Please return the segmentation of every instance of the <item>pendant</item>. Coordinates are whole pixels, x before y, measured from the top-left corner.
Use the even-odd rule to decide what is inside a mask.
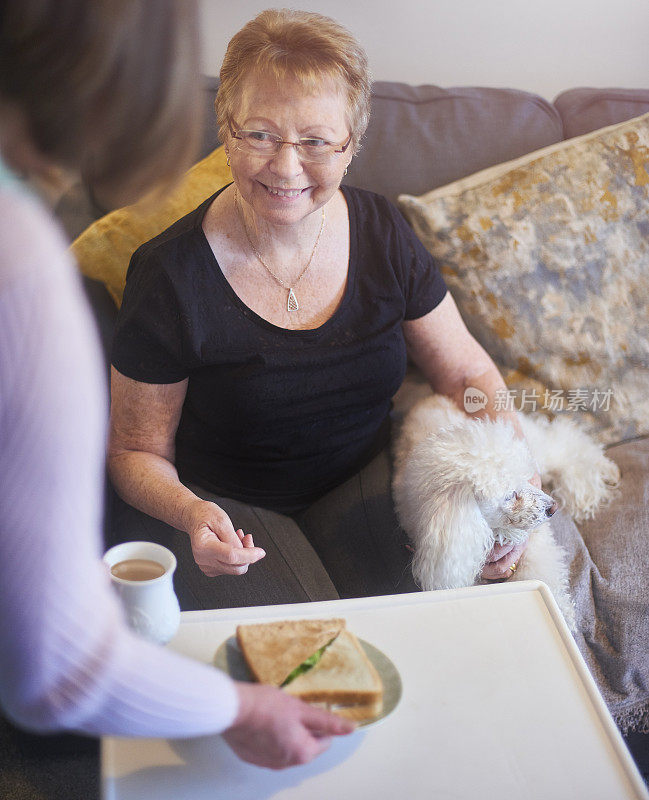
[[[287,309],[289,312],[299,310],[299,305],[297,299],[292,288],[289,288],[289,292],[287,302]]]

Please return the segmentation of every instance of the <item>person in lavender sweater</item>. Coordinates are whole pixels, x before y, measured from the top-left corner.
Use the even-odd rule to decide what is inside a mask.
[[[96,335],[64,237],[47,211],[4,167],[0,172],[0,706],[17,724],[36,731],[72,730],[92,734],[174,737],[221,733],[239,756],[259,765],[277,768],[308,761],[328,747],[331,736],[351,732],[353,724],[301,703],[274,688],[236,683],[222,673],[146,643],[127,630],[101,561],[101,517],[107,414],[106,390]],[[156,183],[172,180],[191,162],[200,124],[195,8],[192,2],[129,0],[11,0],[2,4],[0,32],[0,144],[3,161],[22,175],[54,177],[80,168],[95,190],[115,205],[130,201]],[[254,560],[264,555],[249,541],[243,557]]]

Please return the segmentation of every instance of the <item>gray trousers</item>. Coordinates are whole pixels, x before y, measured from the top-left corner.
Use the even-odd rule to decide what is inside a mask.
[[[411,556],[406,535],[399,526],[392,503],[390,458],[387,448],[361,471],[298,514],[290,516],[215,495],[195,485],[189,485],[196,494],[221,506],[229,515],[235,527],[253,535],[255,544],[266,550],[266,556],[248,569],[246,575],[209,578],[195,564],[187,535],[129,506],[112,493],[107,546],[130,540],[157,541],[173,551],[179,564],[175,577],[175,588],[182,610],[191,610],[290,603],[417,591],[410,568]]]

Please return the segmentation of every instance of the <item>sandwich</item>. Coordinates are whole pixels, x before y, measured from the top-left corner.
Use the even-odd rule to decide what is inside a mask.
[[[324,620],[295,620],[237,626],[238,644],[253,677],[259,682],[276,686],[306,702],[326,708],[342,716],[361,722],[375,717],[381,712],[383,701],[383,685],[380,677],[354,634],[347,630],[344,618]]]

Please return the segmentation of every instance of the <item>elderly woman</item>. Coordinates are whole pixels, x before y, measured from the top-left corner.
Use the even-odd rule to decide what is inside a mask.
[[[181,601],[186,607],[270,603],[415,590],[406,539],[395,518],[390,495],[390,402],[403,380],[409,355],[436,390],[462,404],[464,388],[471,385],[492,398],[504,384],[490,358],[469,334],[433,260],[394,207],[380,195],[340,185],[368,125],[370,84],[366,55],[352,36],[332,20],[310,12],[264,11],[234,36],[225,54],[216,106],[234,181],[133,254],[113,352],[110,472],[118,494],[144,515],[122,509],[116,523],[123,536],[161,539],[187,561],[188,549],[177,532],[185,532],[201,573],[182,568]],[[505,578],[523,549],[495,552],[483,576]],[[313,564],[312,547],[327,571],[304,575],[306,563]],[[246,576],[209,582],[204,576],[240,576]],[[485,413],[495,416],[492,401]]]

